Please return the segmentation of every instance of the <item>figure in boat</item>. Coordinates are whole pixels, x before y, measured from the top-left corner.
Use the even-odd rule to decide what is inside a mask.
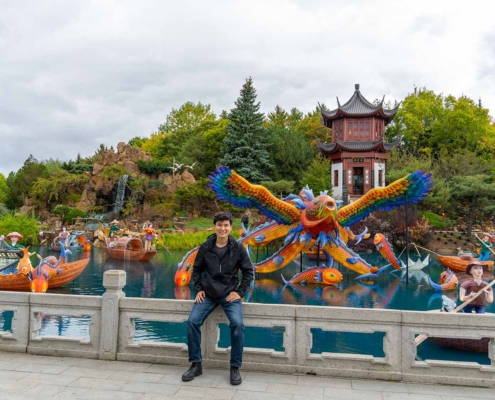
[[[478,261],[474,261],[466,267],[466,274],[471,276],[474,278],[462,283],[459,296],[461,301],[464,302],[475,296],[478,296],[462,309],[464,313],[472,313],[473,311],[478,314],[485,314],[485,296],[488,303],[493,303],[493,289],[487,283],[482,280],[482,276],[487,267]],[[486,292],[480,295],[476,295],[481,291]]]
[[[349,239],[359,242],[366,235],[367,231],[357,235],[350,230],[351,225],[366,218],[374,210],[384,210],[389,211],[405,204],[406,196],[408,204],[413,204],[423,200],[430,191],[432,183],[430,175],[419,170],[383,188],[374,188],[352,204],[338,208],[337,202],[324,191],[316,197],[310,188],[304,187],[298,195],[290,195],[282,200],[274,196],[263,186],[251,184],[235,172],[226,167],[220,167],[209,177],[210,185],[219,200],[229,201],[238,208],[256,208],[273,221],[262,225],[241,239],[243,246],[264,246],[277,239],[285,238],[283,246],[274,254],[265,260],[254,265],[256,273],[268,273],[280,270],[291,262],[301,253],[316,245],[322,249],[330,262],[336,261],[345,267],[362,275],[375,274],[379,269],[369,264],[346,245]],[[193,254],[189,255],[188,260],[191,266],[198,249]],[[182,261],[176,273],[184,274]]]
[[[491,253],[490,249],[494,246],[493,245],[491,241],[491,237],[492,236],[487,233],[483,233],[482,239],[480,240],[481,244],[480,252],[478,261],[488,261],[490,257]]]
[[[110,237],[114,237],[116,233],[116,232],[121,230],[119,226],[118,227],[119,221],[115,219],[114,220],[110,222],[109,235]]]
[[[15,231],[8,234],[7,234],[5,238],[11,242],[9,243],[5,243],[3,235],[1,238],[7,248],[12,249],[24,249],[24,246],[17,242],[22,241],[23,237],[20,233],[19,233]]]
[[[65,258],[68,253],[63,246],[63,244],[60,244],[61,248],[60,258],[49,256],[41,260],[38,266],[33,268],[29,257],[36,253],[29,253],[29,247],[20,251],[23,253],[22,257],[16,264],[15,268],[10,268],[10,272],[0,275],[0,290],[19,291],[33,291],[39,293],[43,293],[47,291],[48,287],[53,288],[62,286],[72,281],[82,273],[90,261],[89,257],[72,262],[66,262]]]
[[[145,233],[144,240],[144,249],[147,250],[151,250],[152,239],[156,236],[156,231],[157,230],[153,229],[153,226],[151,222],[149,222],[144,230],[144,235]]]

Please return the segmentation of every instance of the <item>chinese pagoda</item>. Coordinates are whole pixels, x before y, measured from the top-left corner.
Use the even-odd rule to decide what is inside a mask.
[[[321,110],[321,118],[324,125],[332,129],[332,144],[317,143],[321,154],[331,160],[331,172],[334,198],[347,200],[345,194],[349,194],[352,200],[360,197],[372,188],[385,186],[385,162],[388,157],[387,153],[396,145],[384,142],[384,127],[391,122],[398,110],[398,106],[393,109],[383,109],[383,100],[378,104],[372,104],[362,95],[359,89],[359,84],[355,84],[355,93],[345,104],[341,105],[337,97],[338,108],[332,111]]]

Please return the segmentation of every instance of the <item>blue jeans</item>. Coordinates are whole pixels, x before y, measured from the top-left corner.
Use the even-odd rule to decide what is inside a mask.
[[[488,261],[490,257],[490,252],[481,252],[479,256],[478,262],[479,261]]]
[[[473,309],[477,314],[485,314],[485,308],[484,306],[480,306],[468,305],[464,307],[462,311],[465,313],[472,313]]]
[[[221,305],[229,321],[229,325],[231,332],[231,353],[230,364],[234,367],[240,368],[242,364],[242,357],[244,342],[244,331],[242,305],[241,299],[229,303],[225,298],[215,300],[205,297],[204,301],[200,303],[195,303],[192,309],[187,322],[188,328],[188,344],[189,362],[202,362],[201,345],[201,333],[200,328],[206,319],[217,306]]]

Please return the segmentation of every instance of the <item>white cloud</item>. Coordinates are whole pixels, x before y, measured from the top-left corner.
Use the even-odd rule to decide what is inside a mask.
[[[278,104],[287,109],[297,107],[306,112],[314,108],[318,101],[335,108],[337,95],[343,103],[352,95],[355,83],[360,83],[363,94],[371,101],[386,95],[387,100],[401,100],[416,86],[455,96],[466,95],[476,100],[481,97],[485,107],[495,110],[495,88],[493,74],[495,63],[495,33],[491,19],[491,1],[478,1],[476,7],[468,7],[461,1],[419,1],[412,3],[381,1],[279,1],[183,1],[73,1],[20,2],[0,0],[0,140],[0,173],[16,172],[31,153],[38,159],[58,158],[64,160],[93,154],[101,142],[110,147],[136,136],[149,136],[165,119],[167,114],[187,101],[210,103],[216,113],[232,108],[246,77],[252,76],[264,112],[268,112]]]

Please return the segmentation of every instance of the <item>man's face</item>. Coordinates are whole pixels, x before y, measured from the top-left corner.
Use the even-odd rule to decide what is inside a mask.
[[[228,237],[232,229],[232,225],[231,225],[229,220],[224,220],[226,221],[217,221],[215,225],[214,226],[214,230],[217,235],[217,237],[222,238]]]

